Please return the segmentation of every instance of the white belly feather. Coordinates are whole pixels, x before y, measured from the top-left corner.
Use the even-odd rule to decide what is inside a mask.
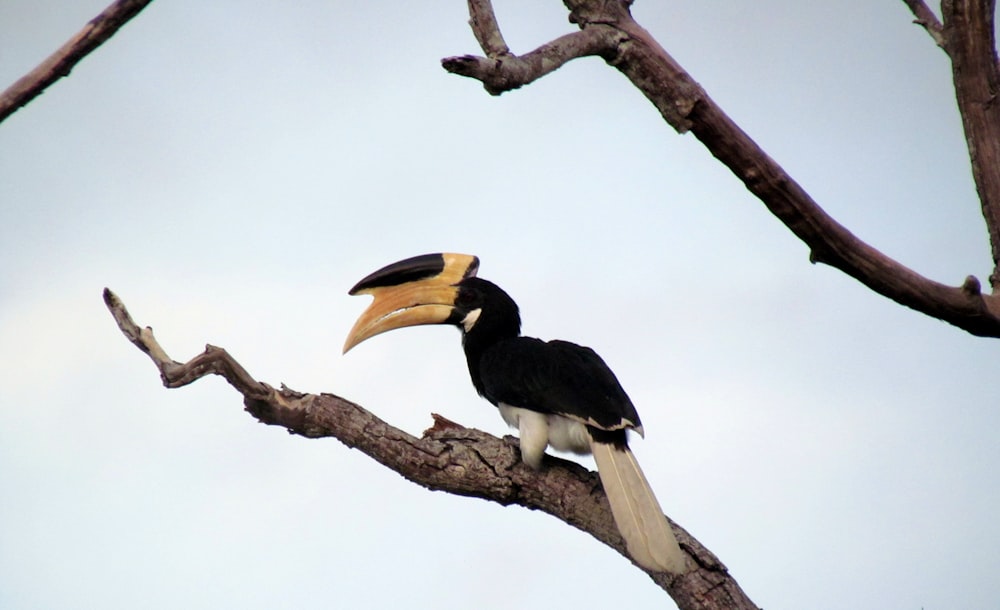
[[[583,454],[590,454],[590,435],[583,423],[558,415],[548,415],[522,408],[501,403],[499,407],[500,413],[505,422],[519,431],[522,457],[524,461],[534,468],[540,467],[543,453],[548,445],[557,450]]]

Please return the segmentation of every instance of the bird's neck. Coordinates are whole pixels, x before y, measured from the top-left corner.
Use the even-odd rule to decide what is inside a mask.
[[[466,356],[470,376],[474,386],[479,394],[489,399],[485,394],[480,365],[483,356],[488,350],[502,342],[519,337],[519,329],[514,327],[506,329],[493,329],[478,326],[463,335],[463,346]]]

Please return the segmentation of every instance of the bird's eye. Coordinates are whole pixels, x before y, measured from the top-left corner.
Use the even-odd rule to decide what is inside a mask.
[[[470,309],[476,305],[476,295],[472,292],[468,290],[460,289],[456,297],[455,304],[464,309]]]

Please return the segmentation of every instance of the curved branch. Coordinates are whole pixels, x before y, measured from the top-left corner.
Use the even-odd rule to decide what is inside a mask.
[[[0,122],[41,94],[47,87],[59,79],[69,75],[72,69],[78,62],[112,36],[125,24],[149,4],[152,0],[117,0],[91,21],[77,34],[30,72],[18,80],[0,95]]]
[[[474,35],[487,57],[467,55],[442,59],[442,66],[449,72],[481,81],[490,95],[497,95],[521,87],[557,69],[569,61],[580,57],[598,55],[614,46],[605,36],[616,35],[614,31],[594,28],[578,31],[561,37],[521,56],[517,56],[511,53],[501,33],[490,0],[468,0],[470,19],[469,23]]]
[[[580,57],[598,55],[611,47],[606,37],[617,34],[611,29],[592,28],[565,35],[521,56],[510,54],[496,54],[492,48],[484,45],[484,50],[490,57],[481,57],[470,55],[442,59],[442,66],[449,72],[479,80],[492,96],[521,87],[557,69],[569,61]],[[493,31],[474,19],[470,22],[477,31],[476,38],[482,40],[494,40]],[[499,37],[499,30],[494,31]]]
[[[418,438],[394,427],[360,406],[334,394],[307,394],[257,381],[224,349],[211,346],[185,364],[172,360],[154,338],[151,327],[140,328],[133,320],[121,300],[106,288],[103,299],[123,334],[154,361],[166,388],[181,387],[209,374],[222,375],[244,398],[245,410],[263,423],[285,427],[291,432],[308,438],[333,437],[425,488],[543,511],[589,534],[627,558],[625,546],[612,517],[597,475],[575,463],[546,455],[544,469],[536,471],[522,463],[516,438],[500,439],[479,430],[468,429],[435,415],[435,425]],[[671,522],[682,548],[692,560],[693,569],[682,576],[649,572],[650,577],[673,598],[681,610],[757,610],[719,559],[676,523]]]
[[[490,0],[469,0],[470,24],[477,41],[490,58],[509,55],[510,51],[501,33]]]
[[[982,294],[975,278],[968,279],[960,286],[949,286],[930,280],[887,256],[858,238],[828,215],[790,175],[735,124],[682,67],[631,17],[628,0],[564,0],[571,12],[570,21],[579,25],[582,32],[596,31],[593,40],[604,48],[591,49],[591,55],[599,55],[621,72],[655,105],[665,120],[679,132],[690,131],[760,199],[770,211],[811,249],[810,260],[827,264],[843,271],[876,292],[910,308],[952,324],[976,336],[1000,337],[1000,297]],[[507,74],[508,67],[516,62],[493,63],[487,88],[510,81],[521,83],[531,82],[519,74]],[[1000,181],[999,159],[992,168],[992,176]],[[482,73],[466,74],[482,81]],[[992,144],[1000,148],[1000,136]],[[997,222],[990,227],[1000,227],[999,211]],[[995,115],[997,104],[990,104]]]

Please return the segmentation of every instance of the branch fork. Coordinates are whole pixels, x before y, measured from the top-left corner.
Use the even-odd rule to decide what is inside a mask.
[[[447,58],[441,62],[447,71],[480,80],[489,93],[496,95],[534,81],[577,57],[599,56],[627,77],[656,107],[666,121],[680,133],[692,132],[771,212],[810,248],[810,261],[824,263],[850,275],[875,292],[922,313],[945,321],[974,335],[1000,338],[1000,109],[994,98],[1000,88],[1000,76],[993,37],[993,0],[945,0],[943,24],[923,0],[903,0],[933,40],[947,52],[954,64],[954,81],[966,131],[976,184],[993,249],[994,271],[990,278],[993,291],[990,295],[974,289],[968,280],[959,286],[947,286],[924,277],[856,237],[826,213],[790,175],[723,112],[698,83],[631,17],[628,0],[565,0],[572,22],[581,28],[521,56],[510,54],[501,36],[489,0],[470,0],[471,26],[487,57],[466,56]]]

